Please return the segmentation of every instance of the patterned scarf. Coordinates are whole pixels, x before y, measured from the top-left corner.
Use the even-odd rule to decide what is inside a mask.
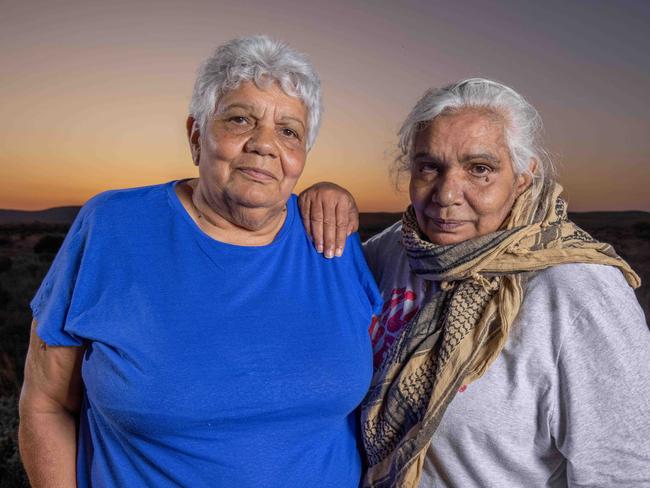
[[[559,196],[563,188],[556,184],[545,184],[538,198],[533,198],[530,188],[518,198],[501,230],[455,245],[439,246],[422,239],[412,206],[404,213],[402,224],[403,242],[412,272],[427,280],[440,282],[440,289],[406,326],[400,337],[392,346],[375,375],[361,411],[361,428],[368,466],[363,482],[364,487],[380,488],[389,487],[409,488],[418,486],[427,449],[446,409],[460,387],[481,377],[500,353],[523,300],[526,277],[533,272],[563,263],[595,263],[619,267],[632,288],[640,286],[639,278],[624,260],[618,257],[611,246],[597,241],[567,219],[566,204]]]

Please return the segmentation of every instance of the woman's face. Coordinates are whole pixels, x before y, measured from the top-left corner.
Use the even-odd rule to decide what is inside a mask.
[[[188,133],[194,161],[198,166],[202,187],[208,191],[208,198],[218,205],[235,205],[247,208],[275,210],[284,206],[303,170],[306,158],[307,112],[301,100],[286,95],[275,82],[263,90],[251,82],[242,82],[239,87],[228,92],[221,97],[214,116],[209,119],[204,134],[199,138],[197,123],[190,119],[188,123]]]
[[[530,185],[530,178],[527,174],[515,175],[512,162],[506,142],[504,120],[499,116],[485,110],[467,109],[456,113],[439,115],[416,135],[411,169],[410,196],[416,215],[419,227],[432,243],[440,245],[454,244],[496,231],[501,225],[509,213],[515,200]]]

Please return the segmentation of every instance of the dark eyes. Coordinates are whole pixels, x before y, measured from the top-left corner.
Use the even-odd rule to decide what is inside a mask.
[[[247,117],[243,116],[232,116],[227,119],[227,121],[237,126],[244,126],[250,123],[250,121]],[[285,127],[280,129],[283,136],[290,138],[300,139],[298,132],[289,128]]]
[[[475,163],[470,166],[468,170],[470,174],[476,177],[485,177],[493,172],[493,168],[486,164]],[[441,169],[444,169],[439,164],[432,162],[420,162],[418,165],[419,173],[426,175],[434,175],[440,173]]]
[[[288,128],[283,128],[282,130],[282,134],[288,137],[297,138],[295,139],[299,138],[298,133],[292,129]]]
[[[429,163],[423,162],[419,164],[419,169],[421,173],[430,173],[437,172],[438,168],[436,164],[432,163]]]
[[[480,176],[487,176],[492,170],[492,168],[486,165],[480,164],[476,164],[471,167],[471,171],[473,175]]]
[[[247,123],[248,121],[248,119],[246,117],[242,116],[233,116],[228,119],[229,122],[232,122],[236,124],[237,125],[243,125]]]

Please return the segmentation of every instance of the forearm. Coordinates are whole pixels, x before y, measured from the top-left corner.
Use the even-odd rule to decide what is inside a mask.
[[[83,386],[80,369],[84,349],[80,347],[68,347],[48,346],[37,334],[37,325],[35,319],[32,324],[32,332],[25,364],[25,377],[20,397],[19,406],[20,421],[19,430],[19,447],[22,460],[33,488],[43,488],[76,487],[77,418],[80,411],[83,394]]]
[[[21,416],[19,430],[19,444],[21,457],[30,481],[32,488],[63,488],[76,487],[76,420],[74,416],[64,410],[59,412],[47,413],[32,412],[21,409]]]

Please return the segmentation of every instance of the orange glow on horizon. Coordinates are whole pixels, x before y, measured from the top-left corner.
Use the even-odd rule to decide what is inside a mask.
[[[396,192],[387,174],[399,126],[421,94],[428,88],[475,75],[500,80],[520,91],[540,112],[544,120],[547,146],[560,162],[560,178],[570,197],[570,210],[650,210],[648,163],[650,159],[650,119],[645,37],[649,10],[602,5],[597,9],[584,9],[577,1],[556,9],[533,2],[498,2],[478,17],[470,4],[413,2],[408,8],[382,0],[361,6],[334,0],[324,10],[319,2],[281,0],[274,2],[197,1],[189,8],[182,4],[143,1],[118,5],[71,0],[65,4],[17,2],[4,5],[0,23],[0,208],[37,209],[80,204],[103,190],[147,185],[197,175],[189,159],[184,124],[197,65],[216,46],[233,37],[265,32],[308,54],[321,76],[325,106],[321,132],[296,191],[324,179],[343,185],[354,194],[362,211],[401,211],[409,200],[406,192]]]

